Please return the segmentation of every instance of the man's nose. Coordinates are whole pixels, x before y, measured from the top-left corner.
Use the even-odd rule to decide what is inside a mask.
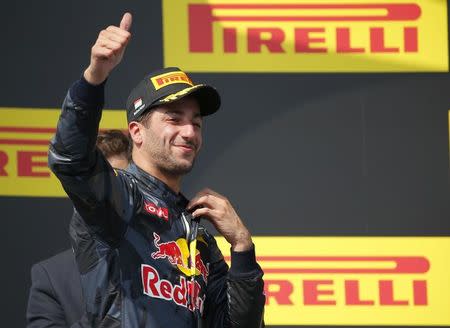
[[[189,139],[194,138],[196,134],[195,126],[191,123],[187,123],[182,126],[182,128],[181,133],[182,137]]]

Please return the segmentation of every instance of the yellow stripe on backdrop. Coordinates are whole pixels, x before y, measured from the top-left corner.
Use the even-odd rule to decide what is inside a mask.
[[[6,108],[0,108],[0,196],[59,197],[65,197],[66,195],[59,182],[47,167],[47,153],[49,142],[54,134],[60,111],[59,109]],[[100,125],[100,129],[119,129],[123,130],[127,129],[125,111],[104,110]]]
[[[199,72],[317,72],[437,72],[448,71],[447,0],[405,0],[385,1],[377,0],[273,0],[268,2],[260,0],[163,0],[164,55],[165,66],[179,66],[188,71]]]
[[[388,325],[416,326],[425,325],[450,325],[450,237],[253,237],[258,261],[264,271],[265,289],[266,294],[265,323],[272,325],[375,325],[379,326]],[[217,243],[229,262],[229,244],[220,236]]]

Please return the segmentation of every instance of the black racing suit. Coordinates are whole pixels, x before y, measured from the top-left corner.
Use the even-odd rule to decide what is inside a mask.
[[[60,181],[74,205],[75,210],[70,229],[70,234],[81,276],[88,326],[109,328],[114,327],[132,328],[181,327],[259,327],[263,325],[263,310],[265,299],[263,292],[262,270],[256,262],[254,248],[248,251],[231,253],[231,268],[229,269],[214,239],[204,228],[200,227],[195,251],[189,248],[191,222],[182,215],[188,202],[181,194],[176,194],[164,183],[142,170],[133,163],[125,170],[113,170],[95,145],[104,99],[104,85],[92,86],[82,78],[72,85],[65,99],[55,135],[51,142],[49,153],[49,165]]]

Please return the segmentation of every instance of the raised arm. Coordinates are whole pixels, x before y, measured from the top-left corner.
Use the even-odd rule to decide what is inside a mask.
[[[83,77],[72,85],[64,101],[55,136],[51,142],[49,152],[49,166],[61,182],[66,192],[73,202],[76,209],[81,216],[94,230],[105,237],[119,237],[124,229],[124,222],[131,217],[128,198],[131,190],[123,175],[114,171],[95,146],[104,98],[104,89],[105,81],[111,72],[120,62],[131,36],[129,29],[131,25],[131,15],[127,12],[123,17],[119,27],[111,26],[101,31],[96,42],[91,50],[91,59],[90,64],[84,72]]]

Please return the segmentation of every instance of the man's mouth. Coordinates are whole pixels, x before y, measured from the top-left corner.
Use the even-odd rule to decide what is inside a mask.
[[[190,144],[176,144],[173,146],[175,146],[183,150],[188,152],[193,151],[195,151],[196,147],[194,145]]]

